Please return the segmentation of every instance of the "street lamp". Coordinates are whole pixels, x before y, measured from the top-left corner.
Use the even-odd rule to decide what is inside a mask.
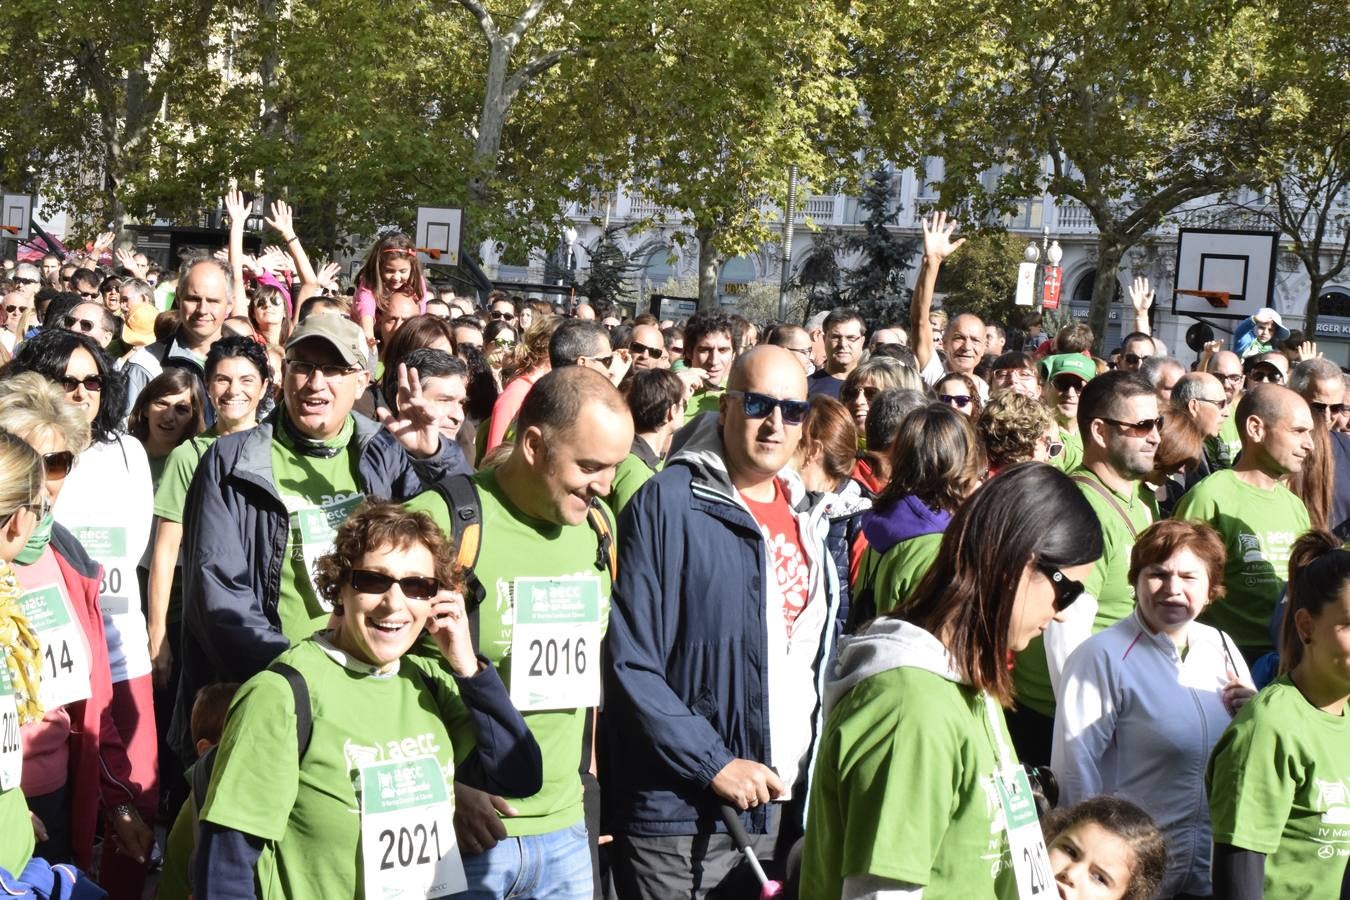
[[[1024,250],[1023,257],[1026,262],[1037,265],[1035,287],[1036,307],[1043,307],[1046,268],[1058,268],[1063,256],[1063,251],[1057,240],[1050,241],[1048,226],[1043,226],[1040,242],[1030,241]],[[1040,263],[1043,251],[1046,260],[1045,264]]]

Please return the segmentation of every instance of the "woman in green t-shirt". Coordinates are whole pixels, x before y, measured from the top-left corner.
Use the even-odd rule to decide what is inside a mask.
[[[205,427],[204,400],[199,382],[193,373],[183,368],[166,368],[161,374],[152,379],[138,395],[128,416],[127,431],[142,443],[150,464],[153,485],[157,487],[170,453],[179,445],[200,433]]]
[[[1011,703],[1010,653],[1021,650],[1082,592],[1080,583],[1102,551],[1102,531],[1091,507],[1068,477],[1042,463],[1017,464],[975,492],[947,525],[935,560],[905,610],[876,620],[858,636],[841,640],[824,698],[828,717],[813,775],[800,895],[815,898],[854,898],[887,891],[920,890],[933,897],[990,898],[1017,897],[1017,882],[1031,882],[1052,890],[1050,868],[1027,783],[1008,736],[1001,709]],[[1036,509],[1038,528],[1027,528],[1028,509]]]
[[[318,559],[317,589],[334,607],[332,627],[297,644],[242,686],[230,709],[201,816],[194,882],[196,896],[232,895],[252,883],[259,898],[447,896],[466,884],[453,830],[452,780],[498,795],[526,797],[539,791],[542,781],[541,753],[495,670],[475,654],[451,542],[428,516],[391,503],[373,503],[349,517],[337,531],[332,553]]]
[[[1215,896],[1236,900],[1273,900],[1339,897],[1350,853],[1350,724],[1345,711],[1350,692],[1350,554],[1335,535],[1314,529],[1297,540],[1292,549],[1281,648],[1281,675],[1243,708],[1221,738],[1210,760],[1206,781],[1215,844],[1213,878]]]

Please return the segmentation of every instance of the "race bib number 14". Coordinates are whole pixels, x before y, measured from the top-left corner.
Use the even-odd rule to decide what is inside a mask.
[[[518,578],[514,583],[515,615],[512,635],[510,689],[512,703],[521,711],[588,708],[599,705],[601,692],[599,661],[601,633],[601,580],[593,575],[558,578]]]

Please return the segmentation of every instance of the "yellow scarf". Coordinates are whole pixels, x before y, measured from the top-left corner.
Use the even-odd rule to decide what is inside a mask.
[[[21,592],[15,572],[8,563],[0,562],[0,649],[3,653],[15,699],[21,725],[41,720],[44,714],[39,699],[41,644],[22,612],[20,605]]]

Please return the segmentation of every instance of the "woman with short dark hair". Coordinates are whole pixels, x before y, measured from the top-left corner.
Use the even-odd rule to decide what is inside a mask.
[[[975,492],[948,525],[935,561],[907,609],[873,622],[861,635],[841,639],[825,693],[827,719],[812,780],[800,896],[851,900],[888,891],[922,891],[925,896],[984,900],[1016,894],[1015,882],[1037,877],[1050,884],[1050,868],[1026,777],[1016,757],[1002,711],[1013,702],[1009,655],[1023,648],[1081,593],[1081,582],[1104,547],[1096,513],[1068,477],[1041,463],[1017,464]],[[1038,528],[1026,528],[1026,511],[1034,506],[1041,517]]]

